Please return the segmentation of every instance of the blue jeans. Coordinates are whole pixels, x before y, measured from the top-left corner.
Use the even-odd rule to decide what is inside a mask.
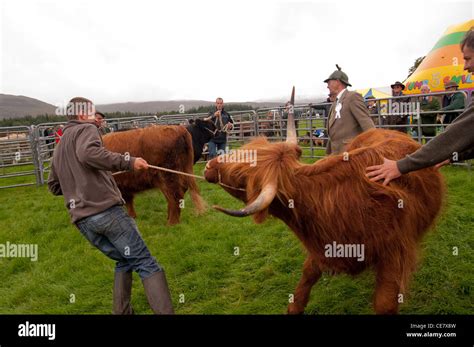
[[[103,254],[116,261],[115,272],[125,272],[136,271],[142,279],[146,278],[157,272],[163,271],[162,267],[150,253],[139,232],[135,222],[124,210],[122,206],[114,206],[102,212],[79,220],[76,224],[83,236],[94,246],[100,250]]]
[[[225,151],[226,143],[227,142],[221,143],[214,143],[212,140],[208,142],[208,153],[209,151],[208,159],[211,159],[217,156],[217,152],[218,150],[222,151]],[[222,153],[219,154],[223,154],[223,152]]]

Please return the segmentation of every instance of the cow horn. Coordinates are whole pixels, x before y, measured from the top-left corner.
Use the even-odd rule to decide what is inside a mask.
[[[297,136],[295,127],[294,116],[294,107],[295,91],[295,87],[293,86],[290,102],[290,107],[288,112],[287,127],[287,137],[286,142],[293,144],[297,144]]]
[[[244,208],[240,210],[234,210],[228,209],[218,206],[212,206],[217,210],[229,215],[236,217],[243,217],[248,216],[263,210],[268,207],[275,197],[277,192],[277,185],[272,183],[265,186],[261,191],[258,197],[251,203]]]

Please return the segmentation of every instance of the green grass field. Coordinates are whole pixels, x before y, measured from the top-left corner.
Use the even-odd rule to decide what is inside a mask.
[[[299,242],[283,223],[277,219],[270,219],[261,225],[255,225],[250,218],[236,219],[209,209],[204,215],[196,216],[188,195],[180,226],[166,227],[166,203],[159,191],[148,191],[136,198],[137,224],[152,253],[166,269],[176,311],[181,314],[285,314],[289,296],[300,278],[304,252]],[[55,197],[48,193],[46,186],[0,190],[0,243],[38,243],[39,257],[37,263],[24,258],[0,258],[0,314],[107,314],[111,312],[114,263],[91,246],[70,223],[62,197]],[[474,314],[474,279],[474,226],[473,175],[466,168],[448,167],[443,169],[449,187],[447,208],[440,219],[435,230],[428,235],[422,245],[421,262],[401,309],[401,314]],[[372,296],[375,278],[370,271],[357,277],[324,275],[314,288],[306,312],[312,314],[372,314]],[[202,195],[209,205],[216,204],[232,207],[240,207],[241,203],[233,199],[219,187],[199,181]],[[136,313],[150,313],[139,277],[134,273],[133,304]],[[197,174],[202,174],[203,166],[199,164],[194,167]],[[453,247],[458,247],[459,255],[453,255]],[[240,255],[234,255],[236,246]]]

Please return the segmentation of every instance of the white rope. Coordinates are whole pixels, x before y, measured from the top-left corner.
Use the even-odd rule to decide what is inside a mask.
[[[154,169],[179,174],[196,178],[205,180],[205,177],[203,176],[196,175],[183,172],[166,168],[152,165],[149,164],[148,167]],[[114,175],[130,172],[132,171],[119,171],[111,174]]]
[[[148,164],[148,168],[154,169],[183,175],[191,177],[200,179],[205,180],[205,177],[203,176],[196,175],[183,172],[166,168],[161,167]],[[219,174],[219,180],[218,184],[225,187],[232,189],[243,191],[247,191],[245,189],[241,188],[236,188],[225,184],[221,182],[220,181],[220,172]],[[130,172],[132,171],[119,171],[111,174],[114,175]]]

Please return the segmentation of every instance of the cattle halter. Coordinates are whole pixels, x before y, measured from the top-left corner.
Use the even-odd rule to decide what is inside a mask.
[[[216,134],[218,130],[216,129],[213,131],[206,127],[205,129],[210,132],[214,137],[215,135]]]
[[[239,188],[233,187],[229,185],[222,183],[221,179],[221,175],[219,170],[218,173],[218,184],[224,187],[226,187],[232,189],[242,191],[247,191],[243,188]]]

